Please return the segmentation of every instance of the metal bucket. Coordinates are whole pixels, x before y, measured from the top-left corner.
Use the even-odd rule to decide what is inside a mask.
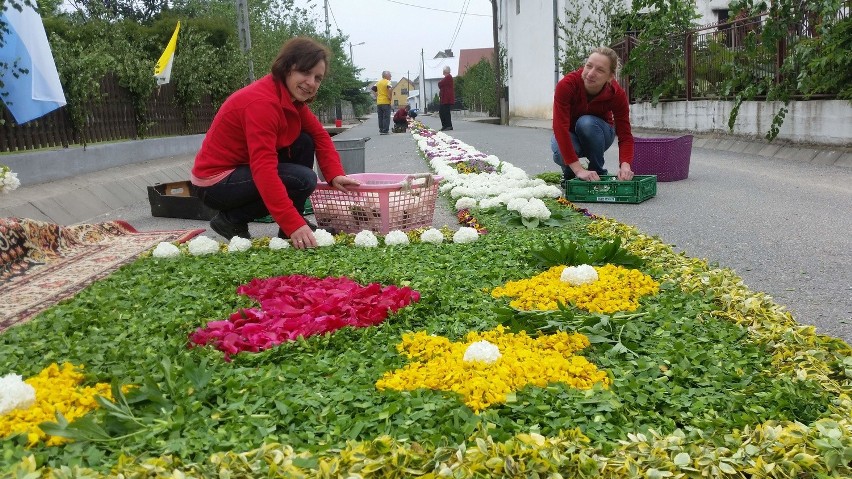
[[[340,156],[342,165],[346,174],[359,173],[365,173],[365,143],[371,138],[367,138],[351,139],[336,139],[332,138],[334,145]],[[325,181],[321,172],[318,171],[318,176],[321,181]]]

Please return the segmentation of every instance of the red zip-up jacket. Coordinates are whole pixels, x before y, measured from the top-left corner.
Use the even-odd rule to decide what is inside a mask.
[[[317,162],[325,178],[330,182],[336,177],[345,174],[340,159],[329,134],[305,103],[293,103],[285,86],[270,75],[266,76],[235,92],[224,102],[215,117],[196,156],[192,171],[193,183],[208,186],[203,180],[232,171],[239,165],[249,165],[254,181],[263,200],[273,218],[286,234],[290,235],[306,223],[292,203],[278,174],[278,150],[293,144],[303,130],[314,139]]]
[[[571,140],[570,132],[574,131],[577,120],[584,115],[594,115],[604,120],[615,127],[619,148],[619,163],[632,163],[634,152],[634,139],[632,135],[629,118],[629,103],[626,93],[615,80],[604,86],[602,90],[592,101],[588,102],[583,80],[581,76],[583,69],[581,68],[564,76],[557,84],[554,97],[553,130],[564,162],[567,166],[579,160]]]

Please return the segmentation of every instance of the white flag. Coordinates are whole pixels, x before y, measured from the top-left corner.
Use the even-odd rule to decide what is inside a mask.
[[[18,124],[22,124],[38,118],[66,105],[66,100],[41,18],[36,11],[36,1],[32,0],[32,6],[23,5],[22,11],[12,8],[8,8],[0,14],[9,31],[2,35],[2,47],[0,47],[0,62],[7,64],[6,70],[0,70],[4,86],[0,90],[2,99]],[[13,75],[20,69],[26,69],[28,73]]]

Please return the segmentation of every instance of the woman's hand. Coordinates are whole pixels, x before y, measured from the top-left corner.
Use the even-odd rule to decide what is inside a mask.
[[[356,186],[360,185],[360,182],[354,179],[344,175],[333,178],[331,182],[331,186],[338,190],[343,191],[349,191],[348,188],[350,186]]]
[[[304,249],[317,247],[316,239],[312,231],[308,225],[304,225],[290,235],[292,246],[297,249]]]
[[[618,180],[627,181],[632,180],[634,176],[634,172],[633,172],[629,163],[621,163],[618,174]]]
[[[597,172],[593,170],[583,169],[575,173],[576,177],[582,180],[587,181],[600,181],[600,178]]]

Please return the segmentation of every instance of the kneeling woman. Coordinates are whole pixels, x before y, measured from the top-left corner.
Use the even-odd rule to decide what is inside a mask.
[[[301,249],[315,247],[316,242],[312,229],[303,217],[305,203],[317,185],[317,177],[313,169],[315,155],[321,172],[334,188],[345,191],[359,182],[346,176],[338,154],[329,134],[307,106],[314,98],[331,62],[328,48],[313,39],[298,37],[286,42],[273,63],[270,74],[233,93],[222,105],[216,115],[197,155],[192,170],[192,183],[198,187],[200,199],[208,206],[220,212],[210,222],[211,229],[227,239],[237,236],[249,239],[248,222],[270,214],[280,227],[279,236],[290,237],[294,247]]]

